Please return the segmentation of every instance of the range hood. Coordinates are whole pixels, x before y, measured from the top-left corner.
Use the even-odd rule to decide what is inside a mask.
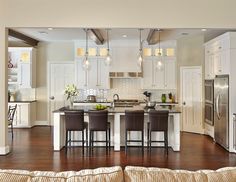
[[[143,77],[143,73],[141,72],[109,72],[109,77],[112,78],[141,78]]]

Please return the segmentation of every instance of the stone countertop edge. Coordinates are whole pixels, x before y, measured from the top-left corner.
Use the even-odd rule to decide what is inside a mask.
[[[34,100],[30,101],[10,101],[7,103],[30,103],[37,102],[37,100]]]
[[[53,113],[63,113],[65,111],[72,111],[81,110],[81,109],[85,111],[83,112],[88,113],[88,110],[94,110],[96,109],[88,108],[84,110],[81,106],[79,109],[78,107],[73,109],[69,109],[68,107],[63,107],[59,109],[53,111]],[[148,113],[148,110],[146,109],[136,108],[138,109],[132,109],[128,107],[129,108],[124,108],[121,110],[120,108],[116,109],[108,109],[108,113],[124,113],[126,109],[127,110],[144,110],[145,113]],[[168,113],[180,113],[182,112],[178,110],[180,109],[172,109],[168,111],[170,112]],[[159,110],[165,110],[165,108],[161,109],[156,109]]]

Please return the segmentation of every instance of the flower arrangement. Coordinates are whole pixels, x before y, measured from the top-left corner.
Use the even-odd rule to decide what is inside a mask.
[[[73,97],[78,95],[78,91],[75,85],[73,84],[71,85],[67,85],[65,88],[64,94],[67,95],[67,100]]]

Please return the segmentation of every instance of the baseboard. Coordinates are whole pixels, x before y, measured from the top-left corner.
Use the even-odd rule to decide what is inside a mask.
[[[49,125],[49,122],[48,121],[44,121],[40,120],[42,121],[37,120],[39,121],[34,121],[34,125],[38,125],[38,126],[43,125],[46,126],[44,125]]]
[[[0,147],[0,155],[7,155],[10,151],[10,150],[9,146],[4,146],[6,147]]]

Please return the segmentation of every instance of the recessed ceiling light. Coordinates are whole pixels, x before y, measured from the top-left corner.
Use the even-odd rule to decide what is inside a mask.
[[[47,29],[51,31],[54,29],[50,27]]]
[[[200,30],[203,31],[203,32],[208,30],[206,29],[203,28],[203,29]]]
[[[49,33],[45,31],[39,31],[40,34],[45,34],[45,35]]]
[[[186,32],[184,32],[180,34],[184,35],[188,35],[190,34]]]
[[[128,36],[125,34],[121,36],[124,38],[126,38]]]

